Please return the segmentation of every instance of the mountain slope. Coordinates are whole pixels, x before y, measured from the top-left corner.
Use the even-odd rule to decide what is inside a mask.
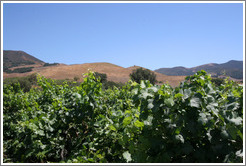
[[[4,50],[3,54],[4,66],[4,70],[3,75],[4,79],[12,77],[22,77],[30,75],[34,73],[37,73],[48,78],[57,79],[68,79],[72,80],[76,77],[79,77],[81,82],[84,73],[86,73],[90,70],[96,72],[107,74],[107,80],[117,82],[122,82],[122,83],[126,82],[130,79],[129,75],[135,69],[139,68],[141,66],[134,66],[126,68],[109,63],[104,62],[98,63],[88,63],[71,65],[59,64],[49,64],[42,61],[22,51],[8,51]],[[173,86],[178,86],[180,82],[184,80],[185,76],[168,76],[155,72],[157,76],[157,80],[164,83],[168,83]]]
[[[4,66],[8,68],[13,67],[26,65],[37,64],[44,64],[44,62],[30,55],[23,51],[18,51],[4,50],[3,53],[3,58]]]
[[[85,63],[83,64],[69,65],[61,64],[54,66],[48,66],[46,67],[42,66],[33,68],[32,71],[24,73],[4,73],[4,78],[15,77],[21,77],[30,75],[34,73],[39,73],[39,74],[48,78],[57,79],[69,79],[73,81],[74,77],[79,77],[81,82],[82,80],[83,74],[88,72],[90,70],[96,72],[103,73],[107,75],[107,80],[111,81],[124,83],[128,81],[129,81],[130,77],[129,76],[132,71],[139,67],[132,67],[126,68],[109,63]],[[172,86],[178,86],[180,82],[184,80],[186,76],[168,76],[158,73],[154,72],[157,76],[157,80],[160,81],[164,83],[168,83]]]
[[[199,66],[191,68],[180,67],[166,68],[162,68],[155,70],[156,72],[161,73],[166,75],[181,76],[188,75],[192,75],[196,72],[201,70],[205,70],[206,71],[212,75],[217,76],[224,75],[224,74],[233,78],[238,79],[243,79],[243,61],[241,61],[231,60],[231,61],[224,63],[220,64],[212,63]]]

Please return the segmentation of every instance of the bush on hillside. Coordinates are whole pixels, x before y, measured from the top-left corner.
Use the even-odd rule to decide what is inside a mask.
[[[37,75],[35,74],[31,74],[33,75],[30,75],[26,77],[18,77],[8,78],[4,79],[3,83],[7,85],[14,86],[15,84],[19,84],[18,85],[20,88],[21,89],[25,92],[29,92],[32,87],[33,86],[37,84]]]
[[[95,72],[94,75],[96,79],[100,79],[100,82],[103,83],[107,82],[107,75],[103,73]]]
[[[217,86],[219,86],[223,84],[224,83],[224,79],[222,78],[212,78],[211,82]]]
[[[151,84],[155,84],[157,82],[156,77],[156,76],[153,71],[152,73],[150,70],[141,68],[137,68],[139,69],[135,69],[130,75],[130,77],[133,81],[137,81],[135,82],[140,83],[142,79],[143,80],[149,80]]]
[[[60,63],[46,63],[43,65],[44,67],[49,66],[55,66],[59,64]]]
[[[29,67],[18,68],[11,70],[10,69],[5,67],[4,70],[4,72],[9,73],[24,73],[32,71],[33,70],[31,69],[35,67]]]

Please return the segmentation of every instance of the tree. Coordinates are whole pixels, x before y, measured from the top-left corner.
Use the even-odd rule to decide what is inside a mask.
[[[103,83],[107,82],[107,75],[102,73],[95,72],[94,75],[96,79],[100,78],[100,82]]]
[[[34,73],[28,76],[27,77],[28,81],[33,85],[36,85],[37,81],[37,73]]]
[[[151,82],[149,83],[155,84],[157,82],[156,77],[156,76],[153,71],[152,73],[150,70],[141,68],[139,68],[134,70],[133,71],[130,75],[130,77],[132,80],[138,82],[136,83],[140,83],[142,79],[143,80],[148,80]]]

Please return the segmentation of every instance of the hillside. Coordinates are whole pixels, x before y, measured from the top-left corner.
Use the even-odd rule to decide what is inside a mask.
[[[196,72],[202,70],[204,70],[214,76],[220,76],[226,74],[224,75],[229,76],[236,79],[243,79],[243,61],[239,61],[231,60],[231,61],[224,63],[220,64],[212,63],[199,66],[190,68],[180,67],[166,68],[162,68],[155,70],[156,72],[161,73],[166,75],[181,76],[188,75],[192,75]]]
[[[86,73],[90,70],[96,72],[107,74],[107,79],[110,81],[125,83],[126,82],[130,79],[129,76],[132,71],[132,70],[136,69],[136,67],[132,67],[126,68],[109,63],[90,63],[71,65],[67,65],[61,64],[54,66],[40,67],[36,67],[32,69],[32,71],[24,73],[4,73],[4,78],[15,77],[21,77],[29,75],[35,73],[39,73],[39,74],[48,78],[57,79],[69,79],[71,80],[75,78],[73,77],[77,77],[81,78],[80,81],[82,81],[82,73]],[[185,76],[168,76],[158,73],[154,72],[157,76],[157,80],[162,82],[164,83],[168,83],[173,86],[178,86],[180,82],[184,80]]]
[[[3,78],[16,77],[20,77],[27,76],[34,73],[37,73],[48,78],[57,79],[68,79],[72,80],[76,77],[79,77],[81,82],[83,79],[83,73],[87,73],[89,69],[92,71],[106,74],[109,81],[119,82],[123,83],[127,82],[130,78],[129,76],[131,72],[141,66],[133,66],[126,68],[109,63],[105,62],[95,63],[89,63],[69,65],[63,64],[54,63],[52,64],[46,63],[22,51],[4,51],[3,59],[4,69]],[[163,68],[153,71],[156,75],[159,83],[168,83],[172,86],[178,86],[180,82],[184,80],[187,75],[191,75],[198,71],[202,69],[214,75],[220,76],[224,72],[230,76],[234,78],[242,78],[243,72],[242,61],[231,61],[221,64],[215,64],[215,63],[203,65],[191,68],[180,67],[170,68]]]
[[[109,63],[104,62],[98,63],[89,63],[70,65],[53,63],[53,64],[46,63],[38,59],[33,56],[28,54],[23,51],[12,51],[4,50],[3,54],[4,70],[3,75],[4,79],[12,77],[22,77],[30,75],[34,73],[37,73],[48,78],[57,79],[68,79],[72,80],[76,77],[79,77],[81,82],[83,78],[83,74],[88,72],[88,70],[101,73],[107,74],[107,79],[110,81],[125,83],[130,79],[129,76],[132,71],[133,70],[141,66],[135,66],[126,68]],[[173,86],[178,86],[180,82],[184,80],[185,76],[168,76],[155,72],[158,82],[168,83]]]
[[[4,50],[3,52],[3,56],[4,66],[9,67],[13,67],[27,65],[40,64],[44,64],[44,62],[30,55],[23,51],[18,51]]]
[[[30,55],[23,51],[16,51],[8,50],[4,50],[3,53],[3,71],[6,73],[23,73],[32,71],[33,68],[43,66],[45,63],[41,60],[38,59],[31,55]]]

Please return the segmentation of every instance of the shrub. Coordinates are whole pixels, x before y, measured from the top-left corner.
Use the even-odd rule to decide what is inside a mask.
[[[100,79],[100,82],[103,83],[107,82],[107,75],[103,73],[95,72],[94,75],[96,79]]]
[[[24,73],[32,71],[33,70],[31,69],[35,67],[24,67],[22,68],[17,68],[13,70],[8,69],[10,68],[6,68],[5,67],[4,72],[11,73]]]
[[[112,89],[114,87],[120,88],[125,84],[121,83],[117,83],[112,81],[106,81],[108,82],[104,82],[102,85],[103,89]]]
[[[130,77],[133,81],[137,81],[135,82],[140,83],[142,79],[143,80],[148,80],[151,82],[149,83],[155,84],[157,82],[156,77],[156,76],[153,71],[152,73],[150,70],[141,68],[137,68],[139,69],[135,69],[130,75]]]
[[[74,79],[74,81],[78,81],[80,78],[77,76],[75,76]]]
[[[223,84],[224,83],[224,79],[222,78],[212,78],[211,82],[217,86],[219,86]]]
[[[55,66],[59,64],[60,63],[46,63],[43,65],[44,67],[49,66]]]
[[[5,84],[9,85],[14,86],[14,84],[19,84],[20,88],[21,89],[25,92],[29,92],[32,87],[32,86],[36,85],[37,81],[37,75],[35,74],[31,74],[33,75],[30,75],[26,77],[20,77],[8,78],[4,79],[4,84]]]

